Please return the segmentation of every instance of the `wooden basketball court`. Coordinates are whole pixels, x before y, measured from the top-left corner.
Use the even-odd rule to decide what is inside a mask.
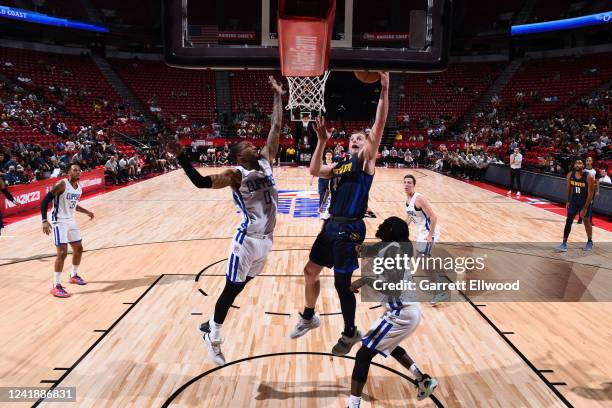
[[[82,205],[97,215],[93,222],[78,214],[85,250],[80,273],[90,284],[82,287],[67,285],[73,296],[65,300],[50,296],[54,249],[51,238],[43,235],[39,216],[9,225],[0,241],[1,306],[0,386],[76,386],[77,403],[35,403],[41,406],[122,407],[196,406],[201,407],[346,407],[355,351],[345,358],[333,357],[330,353],[343,324],[330,270],[322,279],[322,295],[317,310],[323,321],[322,327],[295,341],[287,338],[303,305],[302,269],[321,222],[316,218],[296,217],[296,200],[290,202],[289,214],[279,214],[273,249],[262,276],[251,282],[237,300],[224,326],[226,366],[220,368],[210,363],[197,325],[211,316],[216,298],[224,285],[227,249],[239,220],[228,190],[196,190],[180,170],[84,201]],[[612,407],[611,303],[476,303],[463,300],[433,308],[423,304],[423,323],[403,346],[424,370],[435,376],[440,384],[433,397],[417,406],[472,407]],[[369,238],[384,217],[404,215],[403,175],[410,172],[417,176],[417,190],[426,194],[439,214],[443,242],[526,242],[557,243],[562,235],[564,217],[426,170],[378,169],[370,195],[370,207],[378,217],[366,220]],[[365,390],[364,407],[404,407],[418,404],[410,378],[393,359],[375,358]],[[284,190],[316,191],[306,168],[276,168],[277,185]],[[611,255],[596,243],[612,240],[611,232],[594,228],[595,251],[585,259],[599,264],[596,282],[611,280]],[[364,330],[381,314],[371,304],[358,302],[357,325]],[[575,226],[572,234],[573,252],[585,238],[583,227]],[[552,250],[537,254],[541,263],[558,256]],[[209,174],[219,169],[202,169]]]

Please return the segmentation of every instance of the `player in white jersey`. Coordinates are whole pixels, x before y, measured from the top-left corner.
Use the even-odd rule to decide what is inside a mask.
[[[414,224],[416,228],[416,235],[415,248],[417,252],[425,256],[430,256],[436,242],[438,242],[440,234],[440,226],[438,223],[437,215],[432,208],[429,202],[425,196],[415,191],[416,179],[413,175],[409,174],[404,177],[403,182],[407,200],[406,203],[406,209],[408,224]],[[431,305],[435,305],[439,302],[446,300],[449,295],[446,291],[436,291],[429,302]],[[444,281],[444,279],[439,273],[434,273],[432,279],[434,282]]]
[[[71,164],[68,171],[68,178],[60,181],[50,190],[44,198],[41,205],[41,211],[43,226],[43,232],[48,235],[52,233],[57,252],[55,263],[53,286],[50,292],[53,296],[63,298],[71,296],[61,284],[61,275],[67,254],[67,247],[69,243],[73,251],[71,276],[68,282],[79,285],[86,285],[85,281],[77,274],[81,261],[83,249],[80,232],[74,216],[76,211],[89,215],[90,221],[95,215],[77,204],[82,196],[82,189],[79,183],[81,171],[80,164]],[[47,219],[49,202],[53,202],[53,207],[51,215],[51,224]]]
[[[593,198],[590,205],[593,205],[595,198],[599,193],[599,181],[597,175],[597,171],[593,167],[593,158],[590,156],[586,158],[584,172],[593,177],[595,182],[594,187],[594,191]],[[593,225],[592,216],[592,211],[590,211],[589,215],[591,226]],[[582,224],[583,221],[581,216],[579,214],[578,224]]]
[[[210,319],[199,326],[208,349],[209,356],[215,364],[225,365],[225,358],[221,350],[222,337],[221,330],[229,309],[238,295],[249,281],[262,272],[267,256],[272,246],[278,199],[278,193],[272,173],[272,163],[278,152],[280,131],[282,122],[282,86],[270,75],[269,80],[274,93],[274,103],[271,127],[266,144],[258,155],[256,146],[249,142],[239,142],[231,147],[230,156],[235,159],[238,165],[235,169],[228,169],[219,174],[208,176],[201,176],[192,166],[180,143],[172,141],[167,144],[167,150],[176,155],[185,172],[195,186],[199,188],[231,188],[233,200],[243,218],[237,229],[230,246],[225,286],[216,303],[214,314]]]
[[[406,193],[407,200],[406,205],[406,211],[408,219],[408,224],[412,223],[417,227],[416,250],[425,255],[430,255],[434,245],[439,240],[440,228],[437,220],[437,216],[425,196],[415,191],[416,179],[413,175],[408,174],[403,178],[404,189]]]
[[[415,363],[400,344],[415,331],[421,320],[421,311],[415,290],[395,291],[384,290],[382,285],[389,283],[399,283],[403,281],[412,282],[411,270],[390,268],[375,276],[365,276],[353,282],[350,289],[357,294],[360,288],[365,285],[372,287],[376,292],[378,299],[385,310],[380,318],[376,320],[362,339],[362,345],[356,354],[351,384],[351,393],[348,404],[348,408],[359,408],[363,389],[367,380],[369,368],[372,360],[378,353],[385,357],[392,355],[399,363],[414,375],[417,388],[417,399],[422,400],[430,396],[437,386],[437,381],[428,375],[421,372]],[[398,256],[412,256],[411,245],[408,240],[409,235],[408,224],[398,217],[389,217],[379,227],[375,236],[382,241],[375,246],[376,257],[384,259],[388,258],[394,259]],[[386,260],[383,265],[387,264]]]

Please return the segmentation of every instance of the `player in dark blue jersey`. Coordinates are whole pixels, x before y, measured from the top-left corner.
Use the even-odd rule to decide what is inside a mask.
[[[366,229],[363,219],[368,207],[368,197],[374,174],[376,158],[388,113],[388,95],[389,77],[388,73],[380,73],[381,87],[375,122],[369,135],[357,133],[351,135],[349,143],[349,154],[332,165],[322,165],[322,157],[327,142],[331,135],[325,126],[325,120],[321,116],[317,117],[316,124],[318,142],[310,164],[310,172],[312,176],[329,178],[330,200],[329,212],[330,216],[325,222],[311,249],[309,260],[304,269],[305,281],[305,296],[306,304],[298,322],[290,337],[297,338],[320,325],[320,320],[313,312],[320,292],[319,275],[324,267],[334,268],[334,284],[339,297],[344,321],[344,329],[338,343],[331,349],[334,355],[346,355],[355,343],[360,341],[362,335],[355,326],[356,297],[350,288],[352,272],[359,267],[355,248],[365,240]]]
[[[566,201],[567,215],[563,238],[563,243],[556,249],[560,252],[567,252],[567,242],[571,229],[573,221],[578,213],[583,220],[584,225],[588,240],[584,248],[585,252],[593,249],[591,216],[592,210],[594,190],[594,176],[584,170],[584,164],[581,159],[577,159],[574,164],[574,170],[567,175],[566,190]]]

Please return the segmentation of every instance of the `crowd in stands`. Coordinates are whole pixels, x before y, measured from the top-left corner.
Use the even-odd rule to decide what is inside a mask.
[[[578,100],[574,107],[547,115],[543,118],[532,118],[528,111],[520,108],[520,100],[509,110],[500,107],[495,98],[485,111],[479,113],[471,125],[455,138],[471,144],[487,146],[489,151],[497,155],[507,162],[508,157],[515,147],[519,148],[524,156],[523,167],[563,176],[569,171],[572,163],[576,158],[594,157],[595,168],[602,168],[609,172],[612,161],[611,141],[609,134],[612,125],[609,107],[612,96],[612,90],[607,90]]]
[[[270,127],[268,101],[257,102],[251,93],[240,93],[241,100],[233,100],[234,110],[231,122],[212,114],[212,107],[185,110],[189,106],[179,101],[200,93],[214,101],[213,76],[202,74],[203,88],[147,89],[136,72],[143,65],[151,77],[170,68],[158,64],[140,64],[135,68],[127,63],[114,62],[121,75],[132,87],[150,112],[138,112],[108,90],[98,91],[91,85],[98,79],[95,75],[89,84],[76,82],[80,62],[89,61],[85,56],[73,57],[70,64],[63,66],[61,59],[54,57],[51,63],[27,52],[24,64],[18,52],[13,50],[0,60],[0,71],[9,79],[0,83],[0,175],[10,185],[30,182],[63,174],[69,164],[78,162],[84,170],[104,166],[110,184],[128,182],[149,172],[163,172],[177,167],[175,159],[160,148],[137,148],[119,141],[115,135],[122,133],[138,138],[142,146],[154,146],[161,135],[178,137],[191,145],[193,157],[204,165],[229,165],[229,146],[234,140],[245,139],[264,142]],[[507,163],[510,152],[517,146],[524,156],[523,167],[560,175],[566,175],[574,158],[591,156],[603,175],[609,171],[612,163],[610,141],[612,91],[608,90],[580,98],[575,95],[563,96],[574,103],[561,106],[555,95],[514,87],[512,96],[506,90],[497,96],[461,131],[452,130],[454,121],[492,81],[501,68],[487,69],[480,63],[478,72],[488,74],[484,86],[473,73],[465,84],[459,82],[471,66],[465,64],[452,69],[445,76],[426,78],[420,88],[432,107],[420,111],[409,102],[414,95],[405,96],[403,104],[408,107],[397,118],[398,129],[393,145],[381,146],[379,165],[387,166],[426,167],[460,177],[479,180],[490,163]],[[278,162],[305,163],[316,142],[313,130],[299,122],[284,121]],[[368,132],[369,122],[340,121],[328,121],[332,136],[327,146],[337,160],[345,155],[346,140],[354,130]],[[239,75],[233,80],[235,90],[255,79],[251,73],[241,80]],[[461,106],[449,113],[446,108],[455,98],[463,98]],[[549,112],[542,104],[563,107]],[[584,72],[585,82],[598,73]],[[217,143],[223,137],[232,138],[232,142]],[[537,115],[530,109],[534,105],[541,108]],[[560,82],[555,73],[548,80]],[[541,69],[538,62],[530,70]],[[429,115],[432,108],[438,115]]]
[[[58,89],[59,94],[56,102],[49,101],[39,88],[22,86],[22,84],[13,85],[0,81],[0,175],[8,185],[25,184],[35,181],[64,175],[71,164],[78,163],[82,170],[89,170],[97,167],[104,166],[111,182],[116,184],[142,177],[148,173],[168,170],[176,165],[163,152],[150,149],[139,154],[134,150],[122,152],[108,134],[115,122],[124,123],[129,120],[139,120],[139,116],[128,112],[121,104],[116,105],[100,100],[100,109],[112,110],[114,116],[94,126],[86,122],[81,125],[66,125],[75,121],[61,102],[71,93],[68,88]]]

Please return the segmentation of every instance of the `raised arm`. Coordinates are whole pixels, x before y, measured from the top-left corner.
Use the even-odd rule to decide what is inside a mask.
[[[231,187],[235,190],[239,188],[241,180],[241,174],[238,170],[228,169],[219,174],[207,176],[203,176],[194,168],[192,166],[190,161],[185,153],[183,146],[176,140],[169,140],[165,146],[167,151],[173,154],[177,157],[177,160],[192,183],[192,184],[198,188],[209,188],[218,189],[227,187]]]
[[[380,72],[380,79],[381,87],[375,122],[372,128],[370,135],[367,139],[367,148],[365,151],[366,156],[365,159],[370,160],[376,160],[377,153],[381,142],[388,113],[389,105],[388,100],[389,72]]]
[[[315,121],[316,125],[315,129],[317,134],[317,145],[311,158],[309,170],[312,176],[319,177],[329,178],[333,169],[333,165],[323,165],[322,163],[324,151],[331,134],[327,129],[325,125],[325,119],[321,116],[317,116]]]
[[[269,82],[274,93],[273,111],[271,117],[271,127],[268,136],[266,145],[261,149],[261,155],[271,163],[272,163],[278,153],[280,133],[282,125],[282,114],[283,110],[282,103],[282,98],[283,90],[282,85],[275,80],[273,76],[269,76]]]

